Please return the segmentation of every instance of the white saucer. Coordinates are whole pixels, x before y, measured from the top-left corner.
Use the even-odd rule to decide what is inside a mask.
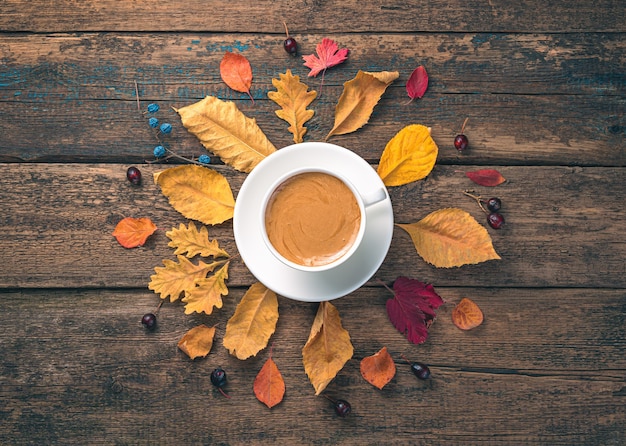
[[[270,155],[257,165],[244,181],[236,200],[233,221],[234,234],[237,247],[242,259],[252,274],[268,288],[282,296],[301,301],[316,302],[329,300],[344,296],[359,288],[373,276],[384,260],[390,246],[393,232],[393,212],[391,202],[385,186],[375,170],[363,159],[350,150],[332,144],[320,142],[306,142],[285,147]],[[373,194],[383,188],[386,198],[366,208],[366,227],[362,243],[349,259],[332,269],[316,272],[305,272],[286,265],[274,256],[265,243],[257,224],[266,193],[278,178],[294,170],[304,168],[334,169],[347,178],[364,197]]]

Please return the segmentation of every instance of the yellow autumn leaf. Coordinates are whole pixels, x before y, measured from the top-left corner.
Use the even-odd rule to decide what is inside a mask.
[[[303,142],[303,137],[307,130],[303,124],[313,117],[315,111],[305,108],[315,99],[318,94],[314,91],[308,91],[308,86],[300,81],[300,77],[296,75],[292,75],[291,70],[287,70],[285,75],[279,74],[279,79],[272,79],[272,84],[278,90],[269,92],[267,97],[283,108],[275,112],[277,116],[290,124],[288,129],[294,136],[294,142],[299,143]]]
[[[226,178],[214,170],[199,165],[184,165],[165,170],[154,175],[155,182],[161,187],[162,193],[166,196],[173,207],[186,218],[200,221],[205,224],[216,225],[233,217],[235,201],[229,184]]]
[[[304,368],[315,391],[318,396],[327,386],[353,355],[353,347],[351,343],[349,334],[342,326],[340,316],[336,308],[330,302],[326,301],[320,303],[309,337],[302,351]]]
[[[266,346],[271,336],[275,330],[278,319],[278,300],[276,294],[260,283],[254,283],[247,291],[238,305],[233,315],[227,323],[226,330],[223,341],[224,347],[228,349],[231,354],[242,360],[255,355]]]
[[[425,178],[433,170],[438,154],[438,148],[431,136],[428,128],[418,124],[413,124],[403,128],[388,142],[382,154],[377,171],[386,186],[399,186]]]
[[[183,292],[189,289],[194,289],[196,281],[203,278],[217,266],[221,262],[215,262],[208,264],[201,261],[196,265],[183,256],[178,255],[178,263],[167,259],[163,260],[165,267],[154,267],[155,274],[150,277],[148,288],[158,294],[163,300],[170,296],[170,301],[176,301]]]
[[[425,261],[435,266],[444,268],[457,267],[468,264],[475,264],[490,260],[501,259],[492,246],[492,241],[486,229],[482,226],[468,213],[460,209],[452,208],[447,208],[433,212],[418,222],[410,224],[397,224],[409,234],[418,253]]]
[[[178,228],[174,228],[170,231],[166,232],[166,236],[171,240],[168,244],[169,247],[175,248],[174,255],[184,254],[189,258],[199,255],[206,257],[212,256],[216,258],[223,257],[229,257],[228,253],[220,248],[217,240],[209,240],[208,231],[205,225],[198,230],[193,222],[190,221],[187,227],[182,222]]]
[[[334,135],[340,135],[353,132],[365,125],[369,120],[374,108],[377,104],[388,86],[399,76],[399,72],[367,72],[359,70],[355,78],[344,83],[344,89],[340,97],[335,110],[335,119],[334,126],[325,139],[327,139]]]
[[[275,151],[275,147],[258,126],[255,119],[246,117],[237,107],[234,102],[224,101],[212,96],[207,96],[203,100],[176,110],[179,114],[183,124],[187,130],[198,138],[204,147],[222,159],[225,163],[242,172],[249,172],[263,159]]]
[[[185,290],[185,295],[181,301],[186,303],[185,308],[185,314],[190,314],[194,312],[200,313],[211,314],[214,307],[219,309],[223,307],[222,295],[228,295],[228,289],[225,282],[228,278],[228,268],[230,262],[226,262],[215,274],[209,277],[202,278],[195,281],[195,287]]]
[[[179,349],[189,356],[191,360],[197,357],[204,357],[208,355],[212,348],[216,327],[209,327],[203,324],[202,324],[189,330],[179,341],[177,345]]]

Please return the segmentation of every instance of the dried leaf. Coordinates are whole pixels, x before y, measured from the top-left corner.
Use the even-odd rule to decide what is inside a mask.
[[[292,75],[291,70],[287,70],[286,74],[279,74],[280,79],[272,79],[272,84],[278,90],[269,92],[267,97],[283,108],[275,112],[277,116],[290,124],[288,129],[294,136],[294,142],[299,143],[303,142],[303,137],[307,130],[303,124],[313,117],[314,111],[306,108],[314,100],[317,95],[316,91],[308,91],[308,86],[300,81],[300,77]]]
[[[112,234],[117,240],[119,244],[126,248],[134,248],[144,245],[148,237],[156,231],[157,227],[149,218],[138,218],[126,217],[117,224]]]
[[[396,370],[395,364],[386,347],[383,347],[380,351],[373,355],[362,359],[360,365],[360,372],[364,379],[377,388],[381,389],[395,376]]]
[[[163,260],[165,267],[154,267],[156,273],[150,277],[150,281],[148,285],[149,289],[160,295],[161,299],[166,299],[168,296],[172,302],[177,300],[184,291],[192,289],[196,286],[196,281],[205,277],[217,267],[221,262],[215,262],[208,264],[201,261],[196,265],[183,256],[178,255],[178,263],[167,259]]]
[[[168,244],[169,247],[175,248],[174,255],[185,254],[189,258],[199,255],[206,257],[212,256],[216,258],[223,257],[229,257],[228,253],[220,248],[217,240],[209,240],[208,231],[207,226],[202,226],[199,232],[194,223],[190,221],[187,227],[181,223],[178,229],[174,228],[170,231],[166,232],[166,236],[172,240]]]
[[[308,75],[310,77],[315,77],[321,72],[325,72],[327,68],[335,66],[345,61],[348,56],[349,50],[345,48],[339,49],[336,42],[325,37],[317,46],[316,49],[317,56],[313,54],[303,56],[304,64],[307,67],[311,70]]]
[[[178,348],[190,357],[190,359],[194,359],[197,357],[204,357],[208,355],[212,348],[214,336],[216,331],[215,327],[209,327],[203,324],[190,329],[179,341],[178,344]]]
[[[220,74],[222,79],[229,87],[238,92],[247,93],[253,103],[254,100],[250,92],[250,88],[252,83],[252,69],[250,63],[246,57],[240,54],[236,54],[231,52],[226,52],[220,64]]]
[[[423,66],[419,66],[413,71],[408,80],[406,86],[406,90],[408,95],[412,100],[418,98],[422,98],[426,91],[428,86],[428,76],[426,71]]]
[[[399,186],[425,178],[432,170],[436,162],[438,152],[438,148],[431,136],[428,128],[422,125],[414,124],[405,127],[396,134],[387,144],[381,156],[377,171],[386,186]]]
[[[277,150],[258,126],[255,119],[247,118],[236,106],[233,102],[226,102],[212,96],[208,96],[202,100],[177,110],[185,127],[200,140],[203,146],[221,158],[225,163],[242,172],[249,172],[265,157]]]
[[[335,117],[334,126],[325,139],[327,139],[334,135],[340,135],[350,133],[356,131],[367,123],[375,107],[388,86],[399,76],[399,72],[379,72],[375,73],[360,71],[360,69],[355,78],[344,83],[344,89],[335,110]]]
[[[444,268],[457,267],[468,264],[475,264],[489,260],[500,259],[500,257],[493,248],[492,241],[486,229],[482,226],[468,213],[460,209],[448,208],[433,212],[418,222],[410,224],[397,224],[400,228],[404,229],[410,236],[419,255],[427,262],[435,266]]]
[[[466,176],[474,182],[482,186],[486,186],[493,187],[503,183],[507,180],[495,169],[483,169],[479,170],[466,172]]]
[[[232,218],[234,211],[234,198],[229,183],[223,175],[211,169],[196,165],[184,165],[165,170],[155,175],[155,181],[161,188],[163,194],[168,198],[171,205],[186,218],[200,221],[205,224],[216,225]]]
[[[223,341],[224,347],[228,349],[231,354],[242,360],[255,355],[266,346],[271,336],[275,331],[278,318],[278,300],[276,294],[260,283],[254,283],[247,291],[238,305],[233,315],[228,321]]]
[[[436,293],[432,285],[421,282],[415,279],[411,279],[406,277],[398,277],[393,286],[394,298],[387,300],[386,307],[389,319],[397,330],[406,336],[409,341],[415,344],[420,344],[426,341],[428,334],[428,330],[436,316],[436,311],[444,302],[442,298]]]
[[[283,399],[285,391],[285,384],[282,376],[276,364],[270,356],[261,369],[254,380],[253,387],[256,398],[263,403],[269,408],[271,408],[280,403]]]
[[[349,333],[342,327],[340,316],[336,308],[330,302],[326,301],[320,303],[309,337],[302,351],[304,368],[318,396],[327,386],[353,355],[353,347],[350,341]]]
[[[452,310],[452,321],[457,327],[463,330],[470,330],[482,324],[483,320],[483,313],[475,302],[468,298],[463,298],[456,307]]]
[[[185,308],[185,314],[190,314],[194,312],[200,313],[211,314],[214,308],[222,308],[223,303],[221,297],[228,294],[228,289],[225,282],[228,278],[228,274],[229,260],[217,271],[210,277],[203,278],[195,280],[195,287],[185,290],[185,295],[181,301],[186,303]]]

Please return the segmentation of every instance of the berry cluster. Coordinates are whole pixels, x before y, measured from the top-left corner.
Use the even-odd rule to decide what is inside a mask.
[[[505,221],[503,215],[499,212],[502,207],[502,203],[500,198],[494,197],[485,200],[478,196],[472,194],[468,191],[464,191],[463,193],[468,196],[475,199],[480,207],[487,215],[487,221],[490,227],[494,229],[500,229],[504,225]]]

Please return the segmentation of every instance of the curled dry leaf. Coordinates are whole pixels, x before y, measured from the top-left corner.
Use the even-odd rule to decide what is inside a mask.
[[[246,57],[240,54],[236,54],[231,52],[226,52],[220,64],[220,74],[223,80],[229,87],[238,92],[247,93],[253,103],[254,100],[250,92],[250,88],[252,83],[252,69],[250,63]]]
[[[428,74],[423,66],[419,66],[413,71],[408,80],[406,85],[406,89],[407,93],[411,100],[423,97],[427,89],[428,85]]]
[[[172,302],[176,301],[184,291],[190,290],[196,287],[196,281],[204,278],[218,266],[222,262],[214,262],[209,264],[199,261],[197,265],[193,263],[184,256],[177,255],[178,263],[168,259],[163,260],[164,267],[154,267],[155,274],[150,276],[149,289],[160,295],[161,299],[166,299],[168,296]]]
[[[181,301],[186,303],[185,308],[185,314],[190,314],[194,312],[200,313],[211,314],[214,307],[219,309],[223,307],[222,296],[228,294],[228,289],[225,282],[228,278],[228,269],[230,262],[228,261],[217,271],[210,277],[201,278],[196,280],[194,287],[185,290],[185,295]]]
[[[409,234],[418,253],[425,261],[435,266],[444,268],[457,267],[468,264],[475,264],[490,260],[501,259],[493,247],[491,238],[486,229],[482,226],[468,213],[460,209],[448,208],[433,212],[417,223],[397,225]]]
[[[203,324],[190,329],[179,341],[178,344],[178,348],[190,357],[190,359],[194,359],[197,357],[204,357],[208,355],[212,348],[214,336],[216,331],[215,327],[209,327]]]
[[[463,298],[452,311],[452,321],[457,327],[463,330],[470,330],[482,324],[483,320],[483,314],[481,310],[475,302],[468,298]]]
[[[168,244],[169,247],[175,248],[174,255],[184,254],[189,258],[199,255],[204,257],[208,257],[212,256],[216,258],[223,257],[229,257],[228,253],[220,248],[217,240],[209,240],[208,231],[206,226],[202,226],[199,231],[191,220],[186,228],[182,222],[178,228],[174,228],[165,234],[171,240]]]
[[[261,369],[254,380],[253,387],[254,393],[258,400],[265,404],[268,408],[272,408],[282,401],[285,393],[285,385],[284,380],[276,364],[270,356]]]
[[[466,172],[466,176],[475,183],[484,186],[494,187],[506,181],[506,180],[500,173],[500,172],[494,169],[483,169],[479,170]]]
[[[386,347],[384,347],[374,355],[362,359],[360,365],[360,371],[363,378],[371,384],[381,390],[395,375],[396,371],[396,367],[394,362]]]
[[[117,224],[112,234],[115,237],[119,244],[126,248],[133,248],[143,246],[150,235],[151,235],[157,230],[157,226],[148,218],[138,218],[126,217]]]

